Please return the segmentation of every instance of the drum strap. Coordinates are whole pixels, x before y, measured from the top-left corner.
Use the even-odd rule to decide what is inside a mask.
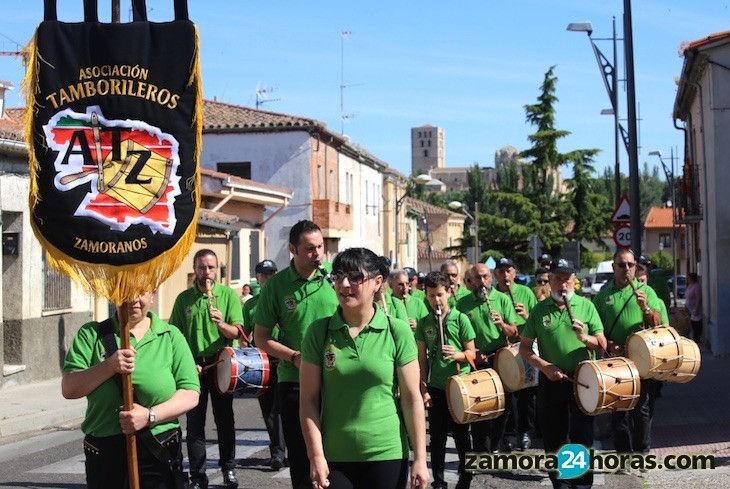
[[[174,475],[179,471],[176,467],[176,461],[171,457],[169,452],[151,432],[148,426],[140,430],[136,433],[138,438],[158,461],[169,466]],[[107,358],[116,352],[118,348],[113,328],[113,322],[110,317],[100,323],[99,330],[99,334],[103,346],[104,346]],[[119,389],[120,393],[123,392],[121,374],[115,374],[113,378]],[[135,402],[137,401],[135,395]]]
[[[609,329],[606,333],[606,336],[610,338],[611,333],[613,330],[621,315],[624,311],[633,297],[635,298],[635,294],[632,294],[629,298],[624,304],[620,311],[619,312],[615,317]]]

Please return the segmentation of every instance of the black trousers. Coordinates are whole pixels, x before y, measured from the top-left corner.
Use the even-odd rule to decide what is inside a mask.
[[[311,489],[310,466],[299,418],[299,384],[292,382],[279,382],[277,388],[277,400],[279,405],[284,438],[288,452],[291,482],[294,489]]]
[[[612,426],[614,446],[615,450],[620,453],[636,452],[641,453],[648,453],[651,447],[651,427],[655,401],[661,382],[651,379],[641,379],[640,396],[637,404],[632,411],[618,411],[612,414]]]
[[[512,402],[512,393],[505,392],[505,412],[497,418],[486,421],[478,421],[471,424],[472,447],[475,452],[486,452],[501,451],[507,423],[509,416],[510,406]]]
[[[548,379],[541,373],[539,378],[537,403],[540,407],[538,415],[543,437],[545,453],[557,453],[561,446],[568,443],[582,444],[590,449],[593,443],[593,418],[581,412],[576,403],[574,395],[572,382],[560,381],[553,382]],[[593,474],[590,470],[584,475],[575,479],[557,479],[557,472],[550,471],[549,475],[554,488],[590,488],[593,483]]]
[[[269,446],[271,459],[275,458],[284,461],[286,454],[286,446],[285,446],[279,407],[276,401],[277,377],[277,365],[274,363],[270,365],[269,380],[269,386],[262,394],[258,396],[258,400],[263,419],[268,433],[270,442]]]
[[[701,340],[703,328],[703,322],[701,318],[700,320],[696,321],[690,321],[691,325],[693,339],[698,345],[701,344]]]
[[[428,391],[431,397],[432,405],[428,412],[430,439],[431,464],[433,476],[433,487],[447,487],[444,477],[447,434],[451,429],[459,459],[458,473],[461,477],[465,472],[465,455],[471,448],[468,424],[458,424],[453,422],[448,408],[446,394],[444,390],[429,386]]]
[[[329,462],[330,473],[328,478],[330,482],[329,489],[405,489],[408,478],[408,459],[402,459],[382,461],[364,462]]]
[[[215,387],[216,368],[211,368],[200,375],[201,390],[198,405],[187,413],[187,445],[191,479],[207,481],[207,477],[205,473],[206,459],[206,448],[205,425],[208,399],[210,395],[213,415],[217,429],[218,444],[220,456],[219,465],[222,470],[230,470],[235,468],[235,431],[232,404],[233,398],[232,394],[219,394]]]
[[[84,442],[86,482],[89,489],[127,489],[128,485],[126,442],[124,435],[119,435],[107,437],[97,437],[86,435]],[[137,436],[138,467],[140,486],[144,489],[172,489],[176,488],[174,469],[181,475],[182,469],[181,434],[179,429],[175,429],[159,434],[157,438],[168,451],[172,460],[176,461],[173,467],[156,459]]]
[[[515,396],[517,400],[517,429],[518,433],[527,433],[534,429],[536,425],[535,422],[536,410],[537,386],[522,389],[516,392]]]

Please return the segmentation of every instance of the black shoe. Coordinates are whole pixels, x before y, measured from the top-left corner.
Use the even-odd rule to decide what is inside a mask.
[[[527,432],[523,433],[522,433],[520,441],[520,447],[522,451],[524,451],[530,448],[531,444],[531,440],[529,435]]]
[[[203,479],[191,479],[189,487],[189,489],[207,489],[208,485],[208,481]]]
[[[269,465],[272,470],[277,471],[281,470],[284,466],[284,461],[280,458],[276,457],[272,457],[270,461]]]
[[[513,451],[513,447],[512,443],[508,440],[504,439],[501,444],[500,447],[500,451],[506,453],[510,453]]]
[[[231,489],[238,489],[238,481],[236,475],[235,470],[231,469],[229,470],[223,470],[223,484],[226,488]]]

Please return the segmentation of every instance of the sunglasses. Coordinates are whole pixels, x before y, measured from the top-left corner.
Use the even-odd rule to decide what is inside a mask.
[[[615,263],[615,264],[617,267],[626,269],[629,268],[633,268],[637,265],[636,264],[635,262],[618,262],[620,263]]]
[[[331,275],[335,282],[341,283],[346,277],[349,283],[353,285],[359,285],[371,278],[361,271],[353,271],[349,272],[335,272]]]
[[[543,285],[548,284],[549,282],[548,280],[542,279],[540,280],[536,280],[536,284]]]

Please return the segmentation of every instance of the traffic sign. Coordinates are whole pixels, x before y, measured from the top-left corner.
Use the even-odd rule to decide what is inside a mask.
[[[613,236],[614,241],[619,248],[630,248],[631,244],[631,228],[627,225],[616,226]]]
[[[630,222],[630,204],[628,199],[626,195],[623,195],[620,200],[615,209],[610,219],[610,222],[615,224],[628,223]]]

